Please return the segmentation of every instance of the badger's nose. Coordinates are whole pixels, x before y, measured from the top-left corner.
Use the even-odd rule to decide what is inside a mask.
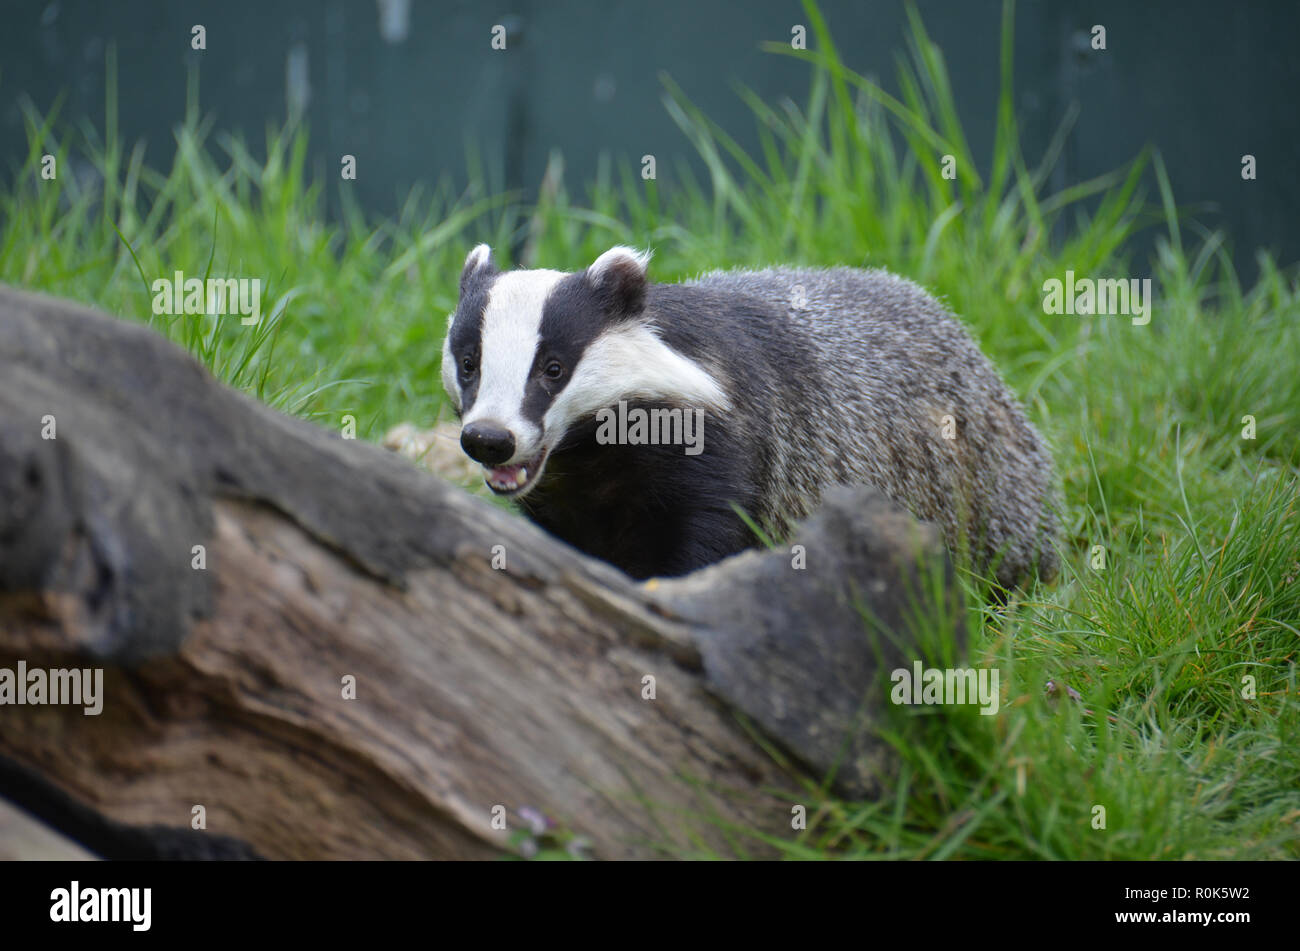
[[[473,422],[463,427],[460,440],[462,447],[469,456],[480,463],[489,466],[499,465],[513,456],[515,451],[515,439],[510,431],[494,424],[485,422]]]

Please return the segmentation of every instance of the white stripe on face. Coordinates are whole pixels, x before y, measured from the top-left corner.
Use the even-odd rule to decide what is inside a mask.
[[[725,412],[731,408],[730,400],[723,386],[700,365],[669,347],[648,324],[635,323],[604,333],[590,344],[580,360],[573,376],[544,416],[545,430],[556,438],[577,422],[591,418],[601,408],[615,408],[619,400],[665,401],[691,408]]]
[[[444,339],[441,366],[441,376],[445,391],[450,395],[458,412],[462,409],[463,395],[460,388],[451,348],[451,331],[452,317],[448,318],[448,331]]]
[[[538,269],[503,273],[492,283],[483,317],[479,365],[481,377],[474,403],[463,419],[463,424],[492,419],[514,433],[518,457],[527,458],[535,453],[542,433],[537,426],[523,418],[521,410],[530,371],[536,355],[545,300],[556,283],[568,275],[562,272]]]

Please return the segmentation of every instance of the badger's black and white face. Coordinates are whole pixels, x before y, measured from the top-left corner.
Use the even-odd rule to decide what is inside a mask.
[[[550,455],[575,425],[591,421],[600,409],[616,407],[620,400],[661,401],[725,412],[729,403],[723,385],[707,369],[666,345],[645,313],[648,254],[617,246],[604,253],[583,273],[540,270],[498,271],[487,245],[479,245],[468,254],[460,284],[460,299],[443,348],[442,379],[462,420],[461,445],[469,456],[483,465],[487,484],[495,493],[521,497],[538,483]]]

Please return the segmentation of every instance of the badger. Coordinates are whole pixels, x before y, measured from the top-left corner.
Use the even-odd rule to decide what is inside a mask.
[[[869,484],[943,531],[947,544],[1007,588],[1056,573],[1052,462],[1044,442],[990,363],[956,319],[920,286],[882,270],[783,268],[713,272],[680,284],[654,284],[646,278],[650,254],[613,246],[581,273],[539,269],[499,270],[487,244],[468,253],[443,347],[441,377],[461,423],[460,443],[494,493],[512,498],[529,518],[557,537],[639,579],[684,574],[761,543],[758,531],[781,538],[817,506],[824,490],[836,484]]]

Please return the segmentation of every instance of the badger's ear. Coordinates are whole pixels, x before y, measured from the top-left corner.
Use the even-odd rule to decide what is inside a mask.
[[[466,258],[460,281],[460,292],[463,297],[469,285],[480,279],[495,274],[497,270],[492,255],[491,248],[486,244],[479,244],[469,252]]]
[[[647,282],[646,272],[651,255],[650,251],[642,252],[623,246],[616,246],[599,256],[585,272],[585,280],[595,293],[606,311],[612,317],[631,317],[639,313],[644,307]]]

